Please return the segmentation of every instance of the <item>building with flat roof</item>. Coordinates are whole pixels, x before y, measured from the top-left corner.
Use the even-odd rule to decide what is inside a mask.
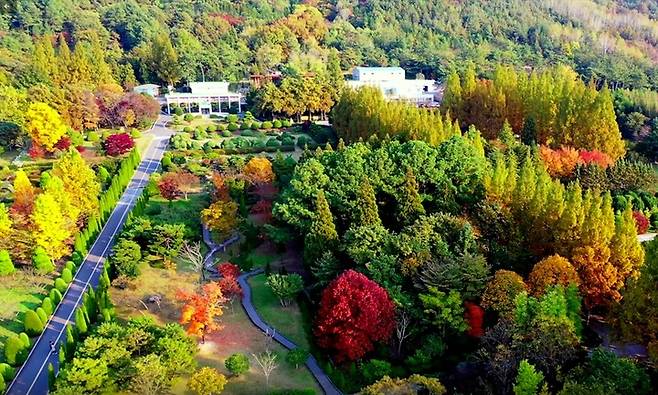
[[[346,81],[349,86],[355,89],[365,86],[373,86],[379,88],[384,96],[389,100],[395,100],[411,102],[421,105],[427,105],[438,104],[440,88],[435,80],[428,80],[406,79],[405,74],[405,70],[400,67],[355,67],[352,73],[353,80]]]
[[[133,92],[141,94],[146,94],[155,97],[159,96],[159,92],[160,86],[155,84],[144,84],[142,85],[138,85],[133,88]]]
[[[190,92],[178,92],[164,95],[167,108],[167,114],[171,113],[172,108],[181,107],[188,112],[197,112],[202,115],[219,114],[227,114],[233,105],[237,106],[238,113],[242,111],[242,105],[246,103],[242,94],[237,92],[231,92],[229,89],[229,82],[193,82],[189,83]]]

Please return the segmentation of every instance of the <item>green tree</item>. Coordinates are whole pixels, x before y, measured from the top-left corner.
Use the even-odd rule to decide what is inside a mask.
[[[543,373],[535,370],[535,367],[526,360],[522,360],[519,365],[516,381],[513,388],[514,395],[535,395],[539,392],[539,387],[544,378]]]
[[[308,351],[300,348],[296,348],[291,350],[287,353],[285,358],[286,362],[298,369],[300,365],[304,364],[310,355]]]
[[[12,261],[10,256],[7,250],[0,250],[0,276],[5,276],[11,274],[15,272],[15,268]]]
[[[139,264],[142,258],[141,249],[140,245],[134,241],[124,238],[120,238],[113,248],[112,262],[118,273],[132,278],[139,276]]]
[[[466,331],[469,327],[464,318],[464,313],[463,302],[459,293],[455,291],[451,291],[447,294],[433,287],[428,287],[428,293],[420,294],[419,298],[423,306],[425,314],[430,316],[429,321],[440,330],[444,336],[448,329],[460,333]]]
[[[165,82],[169,85],[173,85],[181,79],[181,72],[177,53],[173,46],[169,36],[165,33],[162,33],[155,36],[151,44],[150,51],[149,65],[151,69],[160,80]]]
[[[407,166],[403,187],[398,202],[398,218],[402,224],[411,224],[421,215],[425,214],[425,210],[423,206],[421,197],[418,190],[418,184],[412,168]]]
[[[331,251],[337,246],[338,240],[338,235],[334,223],[332,214],[328,203],[322,190],[320,190],[316,199],[316,208],[314,218],[309,231],[305,238],[305,242],[304,257],[306,262],[310,264],[314,262],[321,256],[324,251]]]
[[[367,179],[362,179],[356,198],[357,208],[353,224],[360,226],[373,226],[380,225],[381,221],[379,217],[375,193],[373,187]]]
[[[46,274],[55,270],[55,266],[51,259],[48,255],[43,247],[37,246],[34,250],[32,258],[33,265],[38,272]]]
[[[250,366],[248,357],[246,355],[239,353],[235,353],[228,357],[225,362],[225,366],[234,376],[238,376],[248,371]]]
[[[207,367],[205,367],[196,371],[192,376],[187,384],[187,388],[194,393],[198,395],[217,395],[222,393],[227,382],[227,379],[215,369]]]
[[[298,274],[290,274],[286,275],[278,274],[270,274],[267,278],[266,283],[270,288],[274,294],[278,297],[280,302],[283,307],[288,307],[292,302],[296,294],[300,292],[303,288],[303,278]]]

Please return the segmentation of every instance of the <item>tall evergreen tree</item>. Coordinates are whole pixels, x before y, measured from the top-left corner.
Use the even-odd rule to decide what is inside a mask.
[[[422,200],[418,188],[418,184],[412,168],[407,166],[403,187],[398,202],[397,216],[402,224],[411,224],[421,215],[425,214],[425,210],[422,204]]]
[[[361,183],[357,192],[356,201],[357,203],[355,220],[352,225],[359,226],[381,225],[381,221],[379,216],[375,193],[373,188],[368,179],[364,178]]]
[[[327,200],[325,196],[324,191],[320,190],[317,195],[316,202],[316,211],[309,232],[306,236],[305,241],[304,257],[307,264],[311,264],[321,257],[324,252],[333,250],[337,245],[339,240],[331,211]]]

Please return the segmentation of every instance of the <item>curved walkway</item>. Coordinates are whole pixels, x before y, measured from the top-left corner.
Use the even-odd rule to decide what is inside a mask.
[[[263,269],[258,269],[239,276],[238,281],[243,291],[242,304],[249,318],[255,326],[265,333],[273,333],[273,338],[282,345],[289,350],[297,348],[297,345],[284,336],[277,330],[266,323],[258,314],[252,303],[251,290],[248,280],[251,277],[263,273]],[[327,395],[338,395],[342,393],[333,383],[329,377],[321,368],[314,357],[311,354],[306,361],[306,366]]]

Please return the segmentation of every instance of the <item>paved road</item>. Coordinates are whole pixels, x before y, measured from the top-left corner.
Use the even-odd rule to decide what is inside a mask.
[[[281,334],[274,328],[267,324],[258,314],[252,303],[251,290],[248,279],[253,276],[262,273],[264,269],[259,269],[240,275],[238,279],[240,285],[243,291],[242,304],[248,316],[254,325],[255,325],[262,331],[269,334],[274,333],[273,338],[282,345],[289,350],[297,348],[297,345]],[[306,366],[327,395],[341,395],[342,393],[333,383],[326,373],[322,370],[317,361],[311,354],[306,362]]]
[[[168,141],[173,132],[165,127],[168,117],[162,116],[151,128],[154,138],[142,156],[142,160],[135,173],[132,180],[90,250],[75,276],[43,333],[36,341],[26,361],[17,373],[16,377],[7,388],[7,395],[44,395],[48,393],[48,363],[52,363],[57,372],[58,366],[58,352],[51,352],[50,341],[57,343],[56,351],[60,343],[66,341],[65,329],[68,324],[74,322],[74,313],[81,300],[84,293],[89,286],[96,287],[103,267],[103,263],[111,248],[115,235],[119,232],[135,202],[148,182],[150,174],[156,171],[159,167],[162,156],[167,147]]]

